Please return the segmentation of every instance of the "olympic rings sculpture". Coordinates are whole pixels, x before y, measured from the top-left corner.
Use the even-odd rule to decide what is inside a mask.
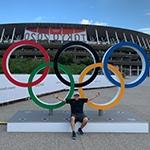
[[[5,75],[8,80],[17,86],[23,87],[27,87],[28,88],[28,92],[33,102],[39,106],[46,109],[56,109],[62,107],[66,103],[62,102],[52,103],[51,104],[44,102],[37,97],[34,92],[32,88],[34,86],[38,84],[44,80],[48,74],[49,72],[49,68],[54,68],[55,73],[59,80],[66,85],[70,87],[70,89],[66,97],[66,99],[70,99],[72,96],[74,92],[75,87],[77,87],[80,95],[82,97],[86,97],[84,92],[83,87],[89,84],[95,79],[98,74],[99,70],[99,68],[102,68],[102,70],[107,79],[113,84],[118,87],[118,91],[116,95],[108,102],[104,104],[98,104],[88,100],[87,105],[90,107],[97,110],[105,110],[110,109],[116,106],[124,96],[125,88],[132,88],[137,86],[142,83],[145,79],[147,77],[150,65],[147,54],[146,53],[144,49],[138,45],[134,43],[128,42],[121,42],[109,48],[105,53],[102,59],[102,63],[99,62],[99,58],[95,50],[89,45],[85,43],[78,41],[70,42],[62,46],[57,52],[54,58],[54,63],[50,62],[50,59],[48,54],[44,47],[40,44],[36,43],[37,42],[26,40],[24,40],[11,44],[5,52],[2,59],[2,68]],[[40,51],[43,55],[45,60],[45,63],[40,65],[32,71],[30,75],[27,83],[25,83],[15,80],[10,72],[9,67],[9,61],[11,54],[18,48],[23,46],[31,46],[36,48],[40,50]],[[140,56],[142,64],[142,70],[138,78],[135,80],[129,83],[125,84],[124,79],[121,73],[118,69],[117,67],[113,66],[110,64],[108,64],[109,58],[112,54],[112,53],[123,47],[125,47],[130,48],[136,52]],[[86,50],[92,55],[93,61],[94,63],[86,67],[81,73],[79,79],[79,83],[75,83],[72,75],[68,69],[67,69],[62,65],[58,63],[59,56],[60,56],[63,51],[67,49],[74,47],[78,47],[82,48]],[[91,71],[93,69],[94,69],[93,73],[89,79],[83,82],[83,80],[87,73]],[[70,82],[64,79],[61,75],[59,71],[60,70],[64,72],[64,73],[68,75]],[[37,80],[33,81],[34,77],[39,71],[43,70],[44,69],[43,73],[42,74]],[[110,71],[116,75],[117,75],[117,77],[118,81],[112,77]]]

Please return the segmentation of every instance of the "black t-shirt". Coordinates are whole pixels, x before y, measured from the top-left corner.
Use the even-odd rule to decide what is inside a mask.
[[[66,103],[70,104],[71,110],[71,114],[82,114],[83,112],[84,103],[85,103],[89,100],[86,98],[79,98],[78,100],[72,99],[70,99],[66,100]]]

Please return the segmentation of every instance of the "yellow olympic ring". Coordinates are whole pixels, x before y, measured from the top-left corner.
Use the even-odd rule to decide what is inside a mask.
[[[115,67],[109,64],[108,65],[109,70],[113,72],[115,74],[116,74],[120,82],[120,87],[118,87],[118,91],[116,95],[112,98],[112,100],[104,104],[98,104],[93,102],[89,100],[88,99],[87,105],[92,108],[98,110],[107,110],[116,106],[120,101],[123,98],[125,89],[124,79],[120,71]],[[103,68],[103,64],[101,63],[94,63],[96,64],[92,64],[86,67],[81,73],[79,79],[79,83],[81,83],[88,72],[97,67]],[[81,97],[85,98],[86,97],[83,89],[82,88],[81,86],[78,90]]]

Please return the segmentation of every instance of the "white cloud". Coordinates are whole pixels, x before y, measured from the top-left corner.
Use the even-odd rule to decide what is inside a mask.
[[[146,16],[150,16],[150,12],[146,12],[145,15]]]
[[[96,22],[93,24],[97,25],[106,26],[108,26],[108,24],[104,22]]]
[[[98,25],[107,26],[108,24],[104,22],[97,22],[99,21],[93,22],[95,21],[87,19],[83,19],[79,22],[82,24],[91,25]]]
[[[91,24],[92,23],[91,20],[85,19],[83,19],[79,22],[82,24]]]
[[[142,28],[138,30],[138,31],[148,34],[150,34],[150,27],[148,28]]]
[[[34,21],[45,21],[46,19],[46,17],[42,16],[38,16],[34,18]]]

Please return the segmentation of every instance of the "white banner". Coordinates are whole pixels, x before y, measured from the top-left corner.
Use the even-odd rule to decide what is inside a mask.
[[[19,87],[15,85],[8,81],[8,79],[4,76],[6,75],[0,75],[0,103],[2,103],[19,100],[20,99],[27,98],[29,97],[28,90],[27,88]],[[38,86],[33,87],[34,92],[38,95],[40,95],[57,91],[65,89],[69,89],[69,87],[60,82],[56,76],[57,75],[48,75],[45,79],[44,81],[37,85]],[[106,87],[113,86],[106,78],[106,77],[102,75],[98,75],[94,81],[92,83],[85,87],[86,88]],[[18,80],[19,81],[23,82],[27,82],[29,75],[25,74],[27,75],[14,75],[14,78]],[[78,82],[78,79],[79,75],[74,75],[75,82]],[[41,75],[36,75],[35,79],[39,77]],[[66,75],[63,75],[64,78],[68,79]],[[87,75],[85,79],[89,78],[89,75]]]
[[[38,30],[32,29],[25,29],[24,36],[24,40],[35,40],[35,41],[39,40],[56,41],[85,41],[83,42],[87,41],[87,37],[86,30],[80,29],[53,29],[46,28],[42,29],[36,29]]]

